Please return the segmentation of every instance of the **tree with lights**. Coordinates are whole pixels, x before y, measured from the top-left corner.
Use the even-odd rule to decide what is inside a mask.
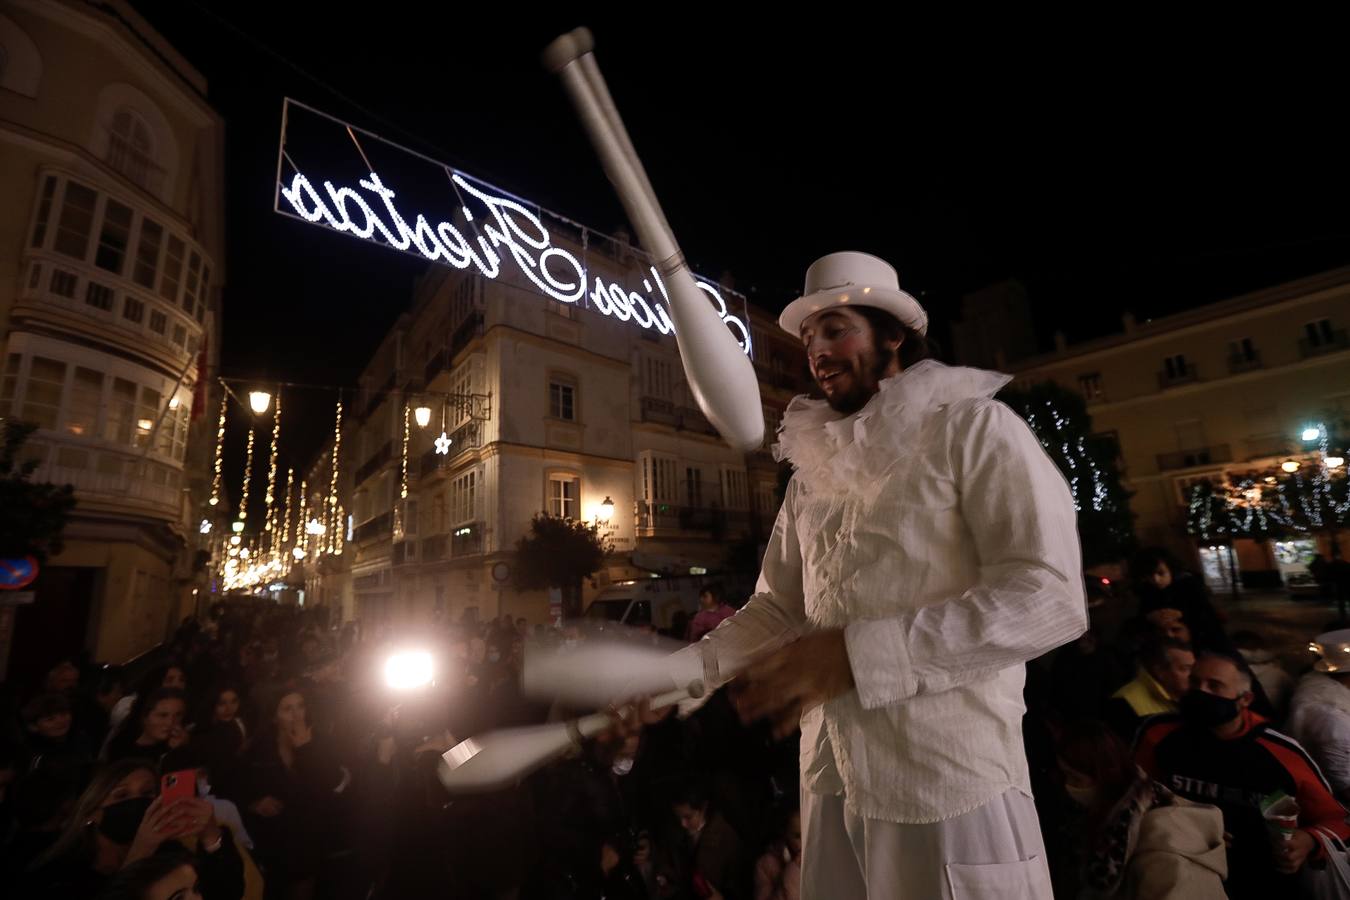
[[[1122,486],[1118,464],[1119,446],[1115,437],[1092,433],[1092,422],[1083,397],[1052,382],[1035,384],[1025,391],[1006,389],[997,396],[1026,421],[1047,453],[1068,480],[1074,500],[1084,561],[1088,566],[1120,559],[1132,549],[1134,544],[1133,520],[1128,504],[1130,493]]]
[[[532,518],[529,533],[516,542],[517,562],[514,575],[515,587],[524,590],[561,589],[564,619],[581,615],[582,581],[600,569],[610,548],[599,534],[598,525],[589,525],[582,521],[539,513]]]
[[[1310,467],[1300,466],[1227,474],[1220,480],[1195,485],[1190,492],[1187,515],[1188,532],[1202,541],[1239,538],[1255,539],[1284,538],[1327,532],[1330,537],[1333,556],[1341,555],[1336,531],[1350,526],[1350,483],[1342,466],[1337,470],[1315,463]]]

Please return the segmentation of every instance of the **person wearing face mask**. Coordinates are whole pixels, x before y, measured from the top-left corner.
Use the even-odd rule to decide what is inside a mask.
[[[53,846],[37,859],[16,892],[20,900],[86,900],[97,895],[121,869],[163,853],[189,853],[199,875],[200,891],[205,900],[236,900],[244,891],[243,864],[228,832],[215,822],[209,802],[197,798],[181,799],[165,805],[157,795],[158,778],[154,769],[143,760],[126,760],[108,765],[92,779]]]
[[[1350,841],[1346,809],[1338,802],[1320,771],[1296,741],[1270,728],[1263,717],[1252,711],[1253,678],[1239,655],[1212,650],[1201,653],[1191,674],[1191,689],[1180,699],[1180,715],[1155,717],[1142,728],[1135,749],[1135,761],[1149,775],[1180,796],[1219,807],[1230,837],[1227,890],[1233,900],[1298,896],[1298,873],[1307,863],[1318,863],[1322,848],[1313,830],[1342,843]],[[1299,807],[1298,826],[1286,839],[1273,839],[1263,818],[1261,804],[1264,798],[1279,792],[1296,799]]]
[[[1105,723],[1087,720],[1067,725],[1056,739],[1056,763],[1063,780],[1065,814],[1058,828],[1051,832],[1050,845],[1056,897],[1085,899],[1109,896],[1129,900],[1224,900],[1223,879],[1227,871],[1222,816],[1218,808],[1189,802],[1152,780],[1135,765],[1127,746]]]

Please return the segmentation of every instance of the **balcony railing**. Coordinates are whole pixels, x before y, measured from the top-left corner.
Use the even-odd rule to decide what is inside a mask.
[[[729,509],[716,506],[691,506],[640,500],[635,502],[635,524],[638,530],[671,529],[719,532],[744,529],[749,526],[751,515],[749,510]]]
[[[422,559],[426,562],[433,562],[446,559],[449,541],[449,535],[441,534],[423,538],[421,549]]]
[[[1344,350],[1350,349],[1350,337],[1343,328],[1332,332],[1329,340],[1324,337],[1314,340],[1305,337],[1299,340],[1298,345],[1301,358],[1308,358]]]
[[[761,383],[787,390],[804,390],[805,386],[801,382],[801,378],[789,372],[755,363],[754,367],[757,378]]]
[[[640,409],[641,421],[663,424],[679,429],[714,435],[718,433],[698,408],[678,406],[671,400],[644,395],[640,399]]]
[[[1249,356],[1242,354],[1231,354],[1228,358],[1228,369],[1231,374],[1237,374],[1262,368],[1262,363],[1259,352],[1254,352]]]
[[[448,454],[439,454],[434,447],[425,452],[420,459],[418,470],[421,478],[427,478],[444,471],[459,455],[482,446],[482,428],[480,422],[470,421],[462,425],[449,434],[451,442]]]
[[[466,317],[451,335],[449,346],[449,358],[451,359],[462,350],[476,337],[483,333],[484,318],[482,310],[476,310]]]
[[[475,522],[455,528],[451,535],[451,555],[456,558],[483,553],[482,530],[480,523]]]
[[[1164,471],[1199,467],[1227,463],[1233,461],[1229,444],[1223,444],[1157,455],[1159,471]]]
[[[393,513],[390,511],[365,522],[355,527],[353,531],[353,541],[359,543],[392,535],[392,527]]]
[[[164,302],[156,293],[130,280],[70,258],[46,251],[31,251],[27,256],[27,266],[19,298],[15,305],[15,314],[23,315],[23,304],[31,304],[33,309],[54,308],[89,321],[98,334],[135,350],[153,349],[177,361],[175,368],[181,367],[200,347],[202,325],[173,304]]]
[[[386,443],[355,472],[354,482],[358,487],[392,459],[392,441]]]
[[[182,473],[169,466],[133,455],[67,441],[48,441],[36,436],[23,447],[24,460],[40,460],[32,476],[34,481],[73,485],[77,502],[94,501],[148,509],[167,519],[176,520],[182,512]]]
[[[1187,364],[1184,368],[1169,371],[1165,370],[1158,373],[1158,381],[1160,389],[1165,389],[1184,384],[1195,382],[1199,380],[1198,371],[1194,365]]]

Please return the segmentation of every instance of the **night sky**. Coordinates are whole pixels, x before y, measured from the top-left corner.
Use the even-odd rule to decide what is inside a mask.
[[[138,2],[140,12],[210,80],[209,99],[227,123],[228,234],[222,369],[225,376],[350,385],[401,310],[424,263],[276,215],[272,207],[282,97],[289,95],[604,231],[624,224],[620,208],[560,87],[537,60],[550,38],[581,23],[593,28],[600,64],[686,255],[702,275],[732,274],[737,288],[771,311],[791,300],[810,261],[833,249],[866,249],[896,264],[903,284],[928,304],[940,339],[963,293],[1006,277],[1020,278],[1030,291],[1041,340],[1062,328],[1072,341],[1118,328],[1122,309],[1147,318],[1350,263],[1350,175],[1342,132],[1344,73],[1331,70],[1338,55],[1283,41],[1273,28],[1240,38],[1175,23],[964,21],[945,27],[886,18],[821,25],[819,12],[790,21],[724,21],[720,15],[620,5],[565,15],[507,3],[477,5],[502,13],[466,18],[467,4],[443,4],[439,13],[399,3],[324,4]],[[332,394],[298,391],[288,398],[283,464],[303,465],[330,420]]]

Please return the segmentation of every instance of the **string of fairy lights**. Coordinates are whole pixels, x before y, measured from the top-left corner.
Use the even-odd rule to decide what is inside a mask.
[[[208,506],[216,508],[215,519],[223,519],[219,509],[224,503],[224,445],[231,398],[248,408],[250,415],[238,511],[228,530],[217,531],[211,518],[203,518],[200,533],[210,536],[221,592],[250,591],[288,581],[295,566],[341,555],[350,536],[346,527],[346,510],[340,496],[344,411],[343,388],[318,385],[279,384],[273,391],[249,390],[246,405],[226,379],[220,379],[223,394],[218,422],[212,487]],[[302,475],[295,493],[295,468],[286,468],[284,491],[280,485],[279,450],[282,438],[281,392],[284,387],[312,388],[336,391],[330,452],[326,456],[327,472],[319,472],[316,495],[311,497],[309,477]],[[415,419],[420,429],[430,425],[432,411],[428,403],[435,401],[442,405],[441,435],[434,442],[434,452],[447,456],[453,440],[444,430],[444,408],[449,404],[480,411],[476,417],[486,418],[487,397],[430,392],[418,399],[400,394],[402,413],[399,502],[394,509],[395,534],[400,537],[405,530],[403,507],[409,493],[409,454],[412,441],[411,421]],[[254,470],[259,419],[272,415],[262,513],[250,508]],[[250,514],[260,527],[249,529]]]
[[[1187,511],[1187,532],[1203,540],[1245,538],[1290,537],[1345,525],[1350,519],[1350,486],[1347,482],[1344,456],[1333,451],[1327,426],[1319,424],[1307,426],[1302,435],[1306,443],[1317,442],[1311,461],[1291,458],[1285,460],[1275,469],[1263,472],[1230,473],[1220,480],[1205,480],[1189,488]]]

